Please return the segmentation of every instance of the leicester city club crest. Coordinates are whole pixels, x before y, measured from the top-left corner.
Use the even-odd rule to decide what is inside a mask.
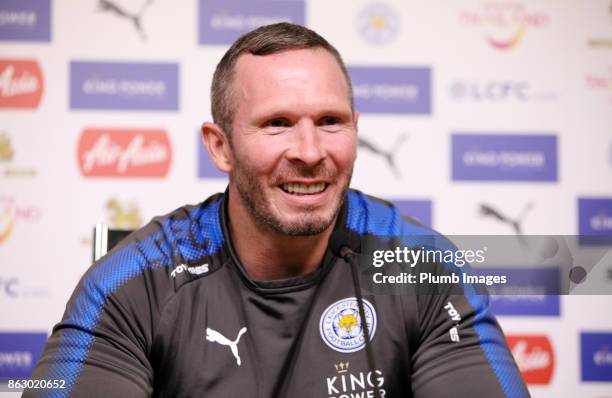
[[[336,302],[329,306],[323,313],[320,320],[320,331],[323,341],[331,348],[339,352],[348,353],[354,352],[362,349],[365,345],[365,338],[363,328],[363,323],[359,313],[357,298],[351,297]],[[374,308],[370,302],[363,300],[365,316],[371,341],[375,333],[377,321],[376,313]]]

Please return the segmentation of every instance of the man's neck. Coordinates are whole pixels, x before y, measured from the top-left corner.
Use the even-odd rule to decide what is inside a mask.
[[[230,198],[228,211],[231,237],[235,249],[243,265],[252,280],[270,280],[283,279],[307,274],[313,272],[321,265],[333,227],[334,223],[321,234],[309,236],[291,236],[283,234],[266,225],[261,225],[254,220],[245,207],[239,201],[238,193],[234,191]]]

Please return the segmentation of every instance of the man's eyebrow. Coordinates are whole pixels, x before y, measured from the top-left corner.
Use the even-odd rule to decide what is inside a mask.
[[[253,115],[253,119],[258,122],[262,122],[267,120],[271,120],[277,118],[295,118],[303,116],[303,111],[292,108],[278,108],[268,111],[264,110],[258,111]],[[351,120],[353,115],[353,113],[349,106],[345,109],[331,108],[326,108],[316,111],[316,113],[309,115],[317,119],[330,116]]]

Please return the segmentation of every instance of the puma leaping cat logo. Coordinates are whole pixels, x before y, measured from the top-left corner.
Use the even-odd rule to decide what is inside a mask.
[[[231,341],[222,335],[218,332],[210,328],[206,328],[206,339],[211,342],[216,342],[220,344],[229,346],[232,353],[236,359],[237,365],[240,366],[242,362],[238,353],[238,349],[237,345],[242,335],[248,331],[246,327],[240,328],[240,330],[235,340]]]

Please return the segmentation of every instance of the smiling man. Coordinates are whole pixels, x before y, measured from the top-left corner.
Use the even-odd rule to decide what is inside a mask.
[[[231,176],[228,189],[195,206],[184,206],[135,232],[90,268],[71,297],[62,321],[57,325],[34,372],[32,379],[61,382],[61,388],[26,391],[25,397],[37,395],[106,397],[173,396],[237,397],[487,397],[525,397],[529,395],[494,317],[488,312],[488,297],[474,294],[474,288],[465,284],[436,294],[375,294],[361,290],[354,254],[346,249],[358,241],[368,248],[387,249],[400,239],[420,235],[437,236],[434,232],[400,215],[390,204],[349,189],[356,154],[358,114],[354,110],[350,79],[339,54],[324,38],[304,27],[283,23],[261,27],[235,41],[217,67],[211,90],[213,122],[203,123],[202,140],[217,167]],[[345,241],[341,256],[328,245],[331,235]],[[429,273],[448,274],[447,264],[430,264]]]
[[[269,43],[262,50],[247,52],[250,36],[237,42],[220,63],[213,82],[213,115],[218,124],[208,123],[203,124],[204,142],[216,165],[230,175],[229,196],[229,219],[236,248],[250,276],[256,279],[278,279],[309,273],[319,267],[334,223],[348,188],[356,155],[357,133],[357,115],[353,110],[349,78],[337,52],[321,39],[315,38],[330,47],[314,46],[302,48],[291,42],[291,49],[285,49],[283,43]]]

